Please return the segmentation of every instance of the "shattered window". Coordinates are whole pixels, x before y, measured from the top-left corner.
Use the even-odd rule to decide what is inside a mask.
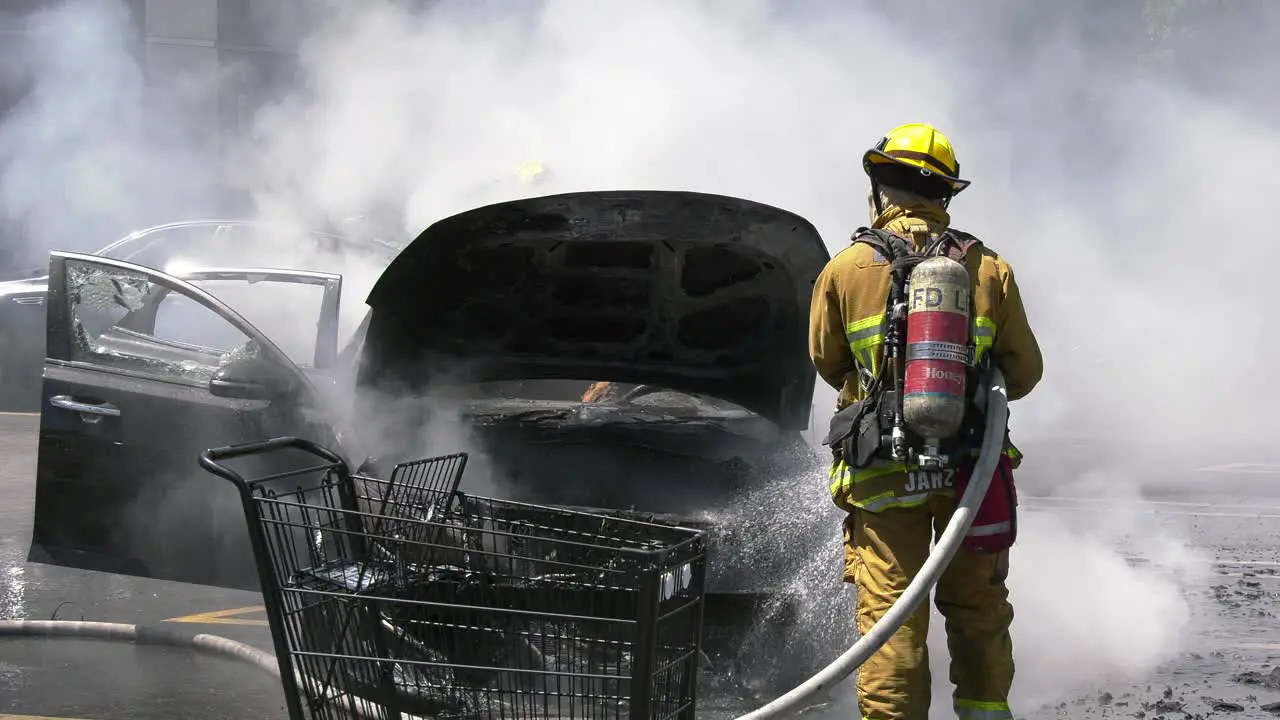
[[[72,359],[154,375],[166,379],[204,385],[222,364],[235,357],[257,354],[258,349],[248,336],[215,312],[141,274],[69,260],[67,264],[67,286],[72,338]]]

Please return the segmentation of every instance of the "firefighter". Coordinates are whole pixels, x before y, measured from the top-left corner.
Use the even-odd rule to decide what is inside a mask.
[[[548,165],[546,163],[534,161],[523,164],[518,167],[516,173],[516,179],[519,185],[524,186],[539,186],[553,181],[555,177]]]
[[[944,530],[957,504],[957,492],[945,482],[924,483],[901,462],[879,459],[855,471],[845,462],[839,444],[833,444],[832,500],[846,512],[844,581],[856,586],[856,627],[866,634],[903,592],[925,561],[933,540]],[[1007,703],[1014,673],[1010,627],[1013,614],[1007,591],[1008,550],[980,553],[962,546],[937,584],[935,604],[945,620],[955,714],[965,720],[1013,718]],[[820,376],[839,392],[837,411],[863,400],[868,375],[885,360],[883,331],[891,266],[875,247],[856,242],[835,255],[819,275],[812,296],[809,344],[811,358]],[[920,249],[950,227],[949,201],[970,183],[959,178],[959,166],[949,139],[927,124],[907,124],[893,129],[862,157],[868,179],[871,227],[890,231]],[[1009,264],[981,243],[961,257],[971,279],[971,309],[975,360],[988,353],[1005,376],[1008,400],[1025,397],[1042,378],[1042,358]],[[860,668],[855,685],[862,718],[925,720],[929,715],[931,682],[926,645],[930,609],[923,603],[892,638]],[[1021,456],[1005,436],[1003,467],[1016,468]]]

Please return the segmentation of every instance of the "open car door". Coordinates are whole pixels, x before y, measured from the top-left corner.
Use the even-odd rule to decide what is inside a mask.
[[[327,370],[335,357],[341,276],[331,274],[264,269],[192,270],[177,277],[134,264],[87,255],[56,252],[51,257],[34,526],[29,561],[145,577],[253,590],[258,584],[237,490],[199,468],[197,455],[207,448],[294,434],[330,446],[336,445],[335,432],[312,374]],[[317,324],[305,322],[298,290],[309,290],[317,304]],[[260,324],[275,326],[265,333]]]

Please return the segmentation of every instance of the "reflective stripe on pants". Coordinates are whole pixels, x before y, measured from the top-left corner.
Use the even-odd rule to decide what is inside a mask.
[[[953,705],[956,714],[959,720],[1013,720],[1013,716],[1007,703],[996,701],[980,701],[956,698]]]

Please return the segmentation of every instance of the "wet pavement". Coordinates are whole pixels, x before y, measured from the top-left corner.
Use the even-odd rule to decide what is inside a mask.
[[[0,720],[26,716],[104,720],[180,718],[195,720],[238,718],[284,719],[283,695],[277,681],[247,664],[177,649],[66,639],[4,639],[0,659]],[[25,563],[33,511],[36,417],[0,414],[0,614],[0,619],[81,620],[167,626],[218,635],[271,650],[260,595]],[[189,624],[165,622],[194,615]],[[228,610],[241,612],[219,617]]]
[[[1019,660],[1016,696],[1023,718],[1280,718],[1280,499],[1256,496],[1162,496],[1159,501],[1108,502],[1101,513],[1097,500],[1027,498],[1024,502],[1024,538],[1016,552],[1038,561],[1014,567],[1015,643]],[[274,680],[248,665],[180,650],[64,639],[0,639],[0,720],[31,717],[106,720],[169,718],[251,718],[267,720],[285,717],[282,692]],[[25,563],[33,505],[36,418],[22,415],[0,415],[0,612],[4,619],[65,619],[158,625],[216,634],[271,650],[258,595]],[[1110,549],[1061,541],[1080,529],[1120,514],[1127,522],[1110,524],[1106,539],[1125,549],[1124,567],[1112,567]],[[945,654],[934,657],[934,717],[947,717]],[[846,691],[839,698],[804,715],[812,718],[853,716]],[[1174,618],[1180,607],[1149,587],[1179,575],[1167,583],[1192,609],[1189,617]],[[1152,541],[1167,530],[1197,552],[1200,564],[1188,560],[1183,549]],[[1051,547],[1061,547],[1061,567],[1050,571],[1042,567]],[[715,712],[710,701],[704,716],[730,718],[749,706]],[[944,653],[938,641],[941,623],[935,621],[930,646]],[[1164,627],[1179,627],[1174,638],[1151,635]],[[1086,667],[1090,651],[1098,665],[1091,674]],[[1125,574],[1133,568],[1145,569],[1146,575]],[[1053,604],[1065,596],[1071,605]],[[1251,482],[1265,482],[1256,471]]]

